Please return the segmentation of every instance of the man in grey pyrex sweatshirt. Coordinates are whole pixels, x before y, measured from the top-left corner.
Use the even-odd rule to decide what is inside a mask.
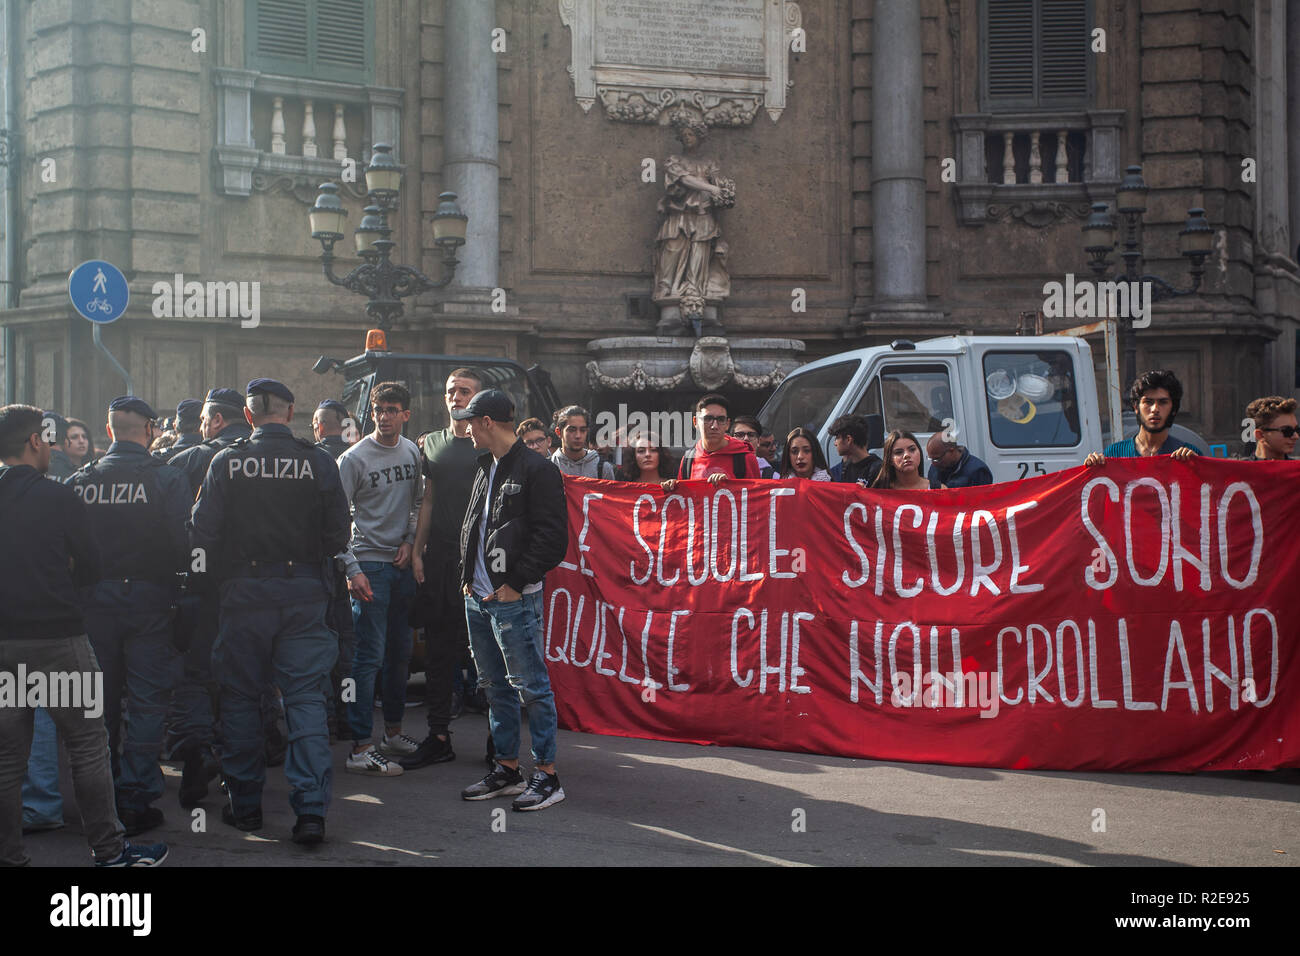
[[[356,698],[349,702],[347,720],[355,740],[345,770],[375,776],[398,776],[403,769],[383,756],[401,756],[415,751],[418,742],[401,733],[412,633],[407,621],[415,589],[411,560],[422,488],[421,453],[415,444],[400,433],[410,414],[410,392],[398,383],[380,383],[371,393],[371,411],[377,428],[338,457],[340,476],[353,513],[352,533],[348,548],[337,557],[345,564],[355,629],[355,652],[352,671]],[[381,670],[385,730],[378,751],[371,741],[376,678]]]

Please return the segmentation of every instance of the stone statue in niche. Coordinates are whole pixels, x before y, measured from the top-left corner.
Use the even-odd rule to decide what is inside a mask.
[[[723,335],[723,329],[718,317],[718,307],[730,294],[730,279],[726,266],[728,247],[722,238],[716,210],[735,205],[735,183],[721,176],[715,162],[693,155],[708,133],[708,127],[692,113],[678,109],[668,116],[683,149],[683,155],[670,155],[664,167],[665,194],[657,208],[663,218],[655,244],[653,301],[659,306],[660,316],[656,331],[657,335]]]

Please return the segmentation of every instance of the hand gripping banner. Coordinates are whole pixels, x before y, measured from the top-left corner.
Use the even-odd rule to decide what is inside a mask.
[[[653,485],[566,478],[570,540],[565,562],[545,579],[546,653],[562,727],[594,733],[894,760],[1012,768],[1156,771],[1267,769],[1300,765],[1300,464],[1129,458],[988,487],[916,493],[800,481],[680,482],[672,495]]]

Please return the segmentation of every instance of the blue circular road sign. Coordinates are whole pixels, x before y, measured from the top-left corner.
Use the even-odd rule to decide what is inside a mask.
[[[109,323],[120,317],[126,309],[129,301],[129,288],[124,275],[117,267],[108,262],[100,260],[89,260],[81,264],[70,272],[68,284],[70,298],[76,311],[85,318],[95,323]]]

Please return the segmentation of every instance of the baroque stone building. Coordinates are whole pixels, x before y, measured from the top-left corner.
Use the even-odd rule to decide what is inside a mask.
[[[1173,367],[1188,387],[1181,421],[1216,441],[1234,437],[1247,400],[1265,392],[1297,393],[1297,328],[1300,312],[1300,3],[1295,0],[661,0],[0,0],[4,60],[3,395],[96,421],[123,384],[68,303],[67,272],[84,259],[108,259],[127,273],[133,298],[126,316],[103,329],[104,342],[160,411],[183,397],[268,374],[290,383],[305,410],[341,389],[341,379],[310,374],[316,356],[358,353],[367,327],[362,299],[325,282],[306,218],[318,185],[387,141],[405,170],[395,257],[436,277],[439,259],[429,224],[442,190],[456,191],[470,224],[452,292],[410,299],[389,340],[398,351],[505,356],[548,368],[564,401],[642,400],[645,409],[699,386],[659,394],[601,386],[589,372],[594,339],[655,335],[652,268],[666,156],[680,151],[667,118],[679,107],[710,129],[701,148],[735,184],[736,204],[721,213],[731,291],[721,312],[728,337],[799,339],[804,360],[864,344],[966,331],[1006,332],[1044,303],[1043,283],[1090,274],[1079,231],[1092,201],[1110,202],[1126,165],[1141,164],[1148,192],[1144,270],[1187,285],[1176,243],[1189,207],[1202,207],[1216,235],[1199,294],[1162,303],[1138,338],[1138,367]],[[153,287],[183,281],[260,282],[260,321],[153,313]],[[355,184],[340,183],[352,229],[365,205]],[[766,390],[727,383],[757,409]]]

